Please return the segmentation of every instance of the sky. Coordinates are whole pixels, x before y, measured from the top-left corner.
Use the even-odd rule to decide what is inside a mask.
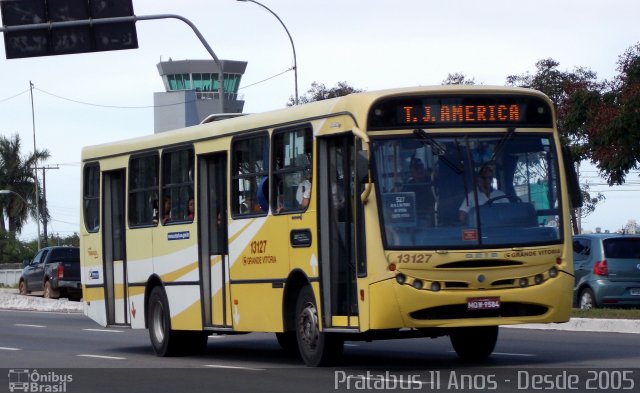
[[[438,85],[451,73],[460,72],[485,85],[504,85],[507,75],[535,72],[535,62],[548,57],[560,61],[560,69],[569,70],[581,65],[595,71],[600,80],[615,77],[618,58],[626,49],[640,41],[640,3],[636,0],[539,0],[532,2],[505,0],[459,0],[455,1],[407,0],[260,0],[283,20],[293,38],[297,56],[299,92],[302,96],[315,80],[330,87],[341,81],[368,91],[397,87]],[[8,60],[4,56],[4,41],[0,42],[0,134],[8,136],[18,133],[22,140],[24,154],[32,152],[34,136],[29,89],[30,80],[34,85],[35,140],[38,149],[48,149],[52,157],[43,165],[60,168],[48,170],[46,176],[47,201],[52,218],[48,231],[65,236],[79,231],[80,199],[80,154],[83,146],[153,134],[153,93],[165,90],[156,66],[160,60],[209,59],[209,55],[188,26],[177,19],[137,21],[139,48],[134,50]],[[254,113],[283,108],[294,92],[294,72],[285,72],[293,66],[293,51],[286,33],[275,17],[256,4],[231,0],[133,0],[135,15],[178,14],[196,25],[220,59],[248,61],[248,66],[239,88],[245,100],[244,112]],[[631,219],[640,220],[640,178],[637,170],[629,175],[625,186],[608,187],[595,168],[586,163],[581,168],[582,179],[591,182],[591,190],[604,193],[606,200],[582,222],[583,230],[618,230]],[[36,237],[36,224],[32,221],[23,228],[21,239],[28,240]]]

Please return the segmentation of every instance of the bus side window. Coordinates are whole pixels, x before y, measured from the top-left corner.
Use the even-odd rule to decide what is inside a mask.
[[[160,206],[160,219],[163,224],[178,223],[193,220],[188,218],[188,201],[193,198],[194,194],[193,174],[194,162],[194,151],[192,147],[187,148],[181,148],[164,152],[162,156],[162,194]]]
[[[301,128],[297,127],[274,131],[273,140],[274,155],[273,153],[272,171],[275,185],[272,189],[272,212],[277,213],[298,212],[306,209],[310,202],[312,194],[312,131],[310,127]]]
[[[260,195],[259,189],[264,183],[265,179],[268,179],[268,169],[269,145],[267,132],[249,137],[235,139],[232,143],[232,172],[233,174],[231,191],[232,193],[231,197],[232,203],[231,210],[234,216],[253,216],[266,214],[268,210],[268,201],[265,200],[268,194]]]
[[[152,226],[157,224],[158,220],[158,199],[159,157],[157,153],[152,153],[130,158],[129,167],[128,218],[130,227]]]

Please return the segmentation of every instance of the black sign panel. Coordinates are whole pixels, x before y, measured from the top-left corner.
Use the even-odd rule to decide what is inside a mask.
[[[416,227],[416,207],[415,192],[398,192],[383,194],[382,202],[385,219],[385,225],[389,225],[399,227]]]
[[[6,59],[114,50],[127,49],[134,49],[138,47],[135,22],[126,22],[79,26],[46,28],[4,32]],[[0,3],[3,25],[7,27],[73,21],[82,21],[125,16],[133,16],[132,0],[5,0]]]
[[[310,247],[312,243],[312,237],[310,229],[299,229],[297,230],[292,230],[290,233],[290,242],[291,246],[295,248],[304,247]]]
[[[482,127],[552,127],[552,113],[549,104],[539,97],[524,95],[481,95],[459,94],[457,95],[436,95],[420,97],[395,97],[376,103],[371,109],[368,122],[370,130],[381,129],[410,128]]]

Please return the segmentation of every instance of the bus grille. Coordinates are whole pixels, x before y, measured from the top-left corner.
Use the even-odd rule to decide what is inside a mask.
[[[461,319],[474,318],[501,317],[539,316],[544,314],[548,311],[548,307],[539,305],[513,302],[506,302],[501,304],[500,309],[496,310],[467,310],[467,304],[462,304],[450,305],[427,308],[410,313],[411,318],[419,320]]]

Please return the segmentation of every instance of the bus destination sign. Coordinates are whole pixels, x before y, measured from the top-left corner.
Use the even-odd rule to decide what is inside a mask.
[[[436,104],[434,105],[409,105],[402,107],[403,115],[401,120],[407,124],[442,123],[440,124],[453,123],[482,123],[493,122],[516,123],[521,122],[522,106],[515,104],[507,105],[503,104],[491,105],[456,105]]]
[[[445,96],[413,98],[391,98],[373,106],[369,118],[369,129],[380,129],[418,127],[430,128],[451,127],[551,127],[551,111],[547,103],[538,97],[532,96],[498,96],[494,95],[480,96],[475,95],[471,96],[463,95],[459,96]]]

